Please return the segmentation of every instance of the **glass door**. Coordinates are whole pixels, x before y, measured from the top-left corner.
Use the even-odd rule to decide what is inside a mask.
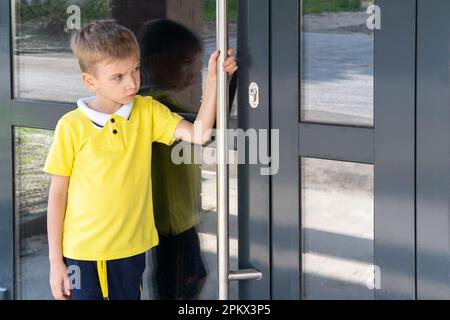
[[[144,66],[141,93],[156,96],[174,111],[193,121],[200,105],[210,55],[216,48],[216,3],[212,0],[148,0],[37,1],[14,0],[0,4],[0,64],[5,72],[0,75],[0,149],[2,157],[0,168],[2,187],[0,206],[0,287],[4,288],[1,298],[16,299],[50,299],[48,251],[46,228],[46,216],[49,178],[41,171],[53,138],[53,130],[61,116],[76,108],[77,99],[91,95],[81,83],[79,67],[70,50],[69,41],[71,34],[83,25],[97,19],[114,19],[134,32],[140,40],[143,50]],[[171,149],[156,144],[154,148],[154,184],[160,189],[169,188],[180,205],[178,209],[168,208],[166,194],[154,191],[156,224],[160,235],[160,245],[148,252],[144,284],[143,299],[217,299],[216,198],[216,168],[214,162],[206,161],[199,163],[177,165],[163,161],[170,160]],[[230,203],[230,266],[236,270],[238,266],[237,164],[231,164],[229,185]],[[238,0],[229,0],[229,29],[230,45],[237,55]],[[229,107],[230,123],[236,125],[238,118],[236,92],[236,76],[231,81],[230,103]],[[214,159],[215,147],[213,142],[203,147],[190,147],[207,159]],[[238,299],[238,286],[235,282],[230,285],[230,299]],[[230,148],[231,157],[237,157],[237,150]]]
[[[279,129],[280,142],[278,146],[272,140],[272,154],[278,151],[273,148],[279,146],[279,173],[271,179],[272,237],[272,299],[415,299],[415,210],[414,206],[415,112],[415,41],[416,11],[415,1],[363,0],[290,0],[281,2],[272,2],[271,11],[272,28],[271,33],[271,123],[272,129]]]

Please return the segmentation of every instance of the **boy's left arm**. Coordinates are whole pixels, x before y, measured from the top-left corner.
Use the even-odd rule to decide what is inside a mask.
[[[174,133],[174,138],[191,143],[203,145],[209,141],[215,121],[216,116],[217,94],[217,60],[219,56],[219,51],[215,51],[210,57],[208,69],[208,77],[206,81],[202,102],[199,112],[195,121],[193,124],[185,120],[181,120]],[[233,55],[233,50],[229,48],[228,57],[224,63],[223,69],[231,75],[238,69],[235,58]]]

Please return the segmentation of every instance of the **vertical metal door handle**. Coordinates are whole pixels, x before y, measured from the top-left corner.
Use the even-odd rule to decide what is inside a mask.
[[[217,132],[216,137],[217,147],[216,151],[217,155],[217,211],[218,215],[217,222],[218,281],[218,296],[219,300],[228,300],[229,296],[229,280],[242,280],[261,279],[262,275],[260,271],[249,269],[230,272],[229,265],[229,234],[228,229],[229,225],[228,216],[228,145],[227,137],[228,121],[228,75],[223,69],[223,65],[227,57],[228,47],[228,0],[217,0],[217,42],[220,52],[220,56],[218,60],[218,95],[216,123]]]

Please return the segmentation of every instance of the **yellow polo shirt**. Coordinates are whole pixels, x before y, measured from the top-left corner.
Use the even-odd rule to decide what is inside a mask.
[[[170,146],[174,141],[174,132],[182,117],[172,112],[166,107],[152,98],[137,96],[134,101],[129,120],[123,118],[117,114],[111,115],[105,126],[101,128],[96,127],[88,116],[78,108],[62,117],[57,125],[53,143],[43,170],[51,175],[70,176],[67,205],[63,229],[63,255],[67,258],[92,261],[121,259],[142,253],[159,243],[153,215],[151,174],[152,142],[159,142]]]

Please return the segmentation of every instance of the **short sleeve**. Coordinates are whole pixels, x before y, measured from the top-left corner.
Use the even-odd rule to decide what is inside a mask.
[[[55,131],[53,142],[46,160],[45,165],[43,171],[49,174],[61,176],[71,176],[74,159],[74,143],[74,137],[69,127],[61,119],[57,125]]]
[[[180,121],[183,120],[183,117],[177,114],[170,111],[167,107],[156,100],[152,99],[151,101],[152,105],[152,142],[158,142],[171,146],[175,141],[174,134],[177,127]]]

